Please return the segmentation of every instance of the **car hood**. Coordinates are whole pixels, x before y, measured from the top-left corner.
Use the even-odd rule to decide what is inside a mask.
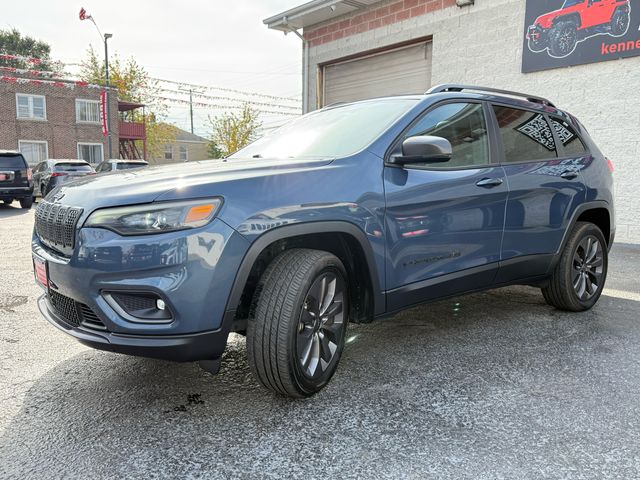
[[[206,185],[261,176],[276,173],[298,172],[307,169],[320,167],[332,162],[332,158],[296,160],[286,159],[235,159],[212,160],[155,166],[150,166],[143,169],[127,170],[87,177],[56,188],[47,196],[47,200],[69,205],[81,207],[87,212],[100,208],[152,202],[160,197],[180,197],[180,190],[185,192],[184,198],[189,198],[190,187]],[[209,194],[217,195],[214,187]]]
[[[537,17],[534,23],[535,24],[539,25],[543,28],[549,28],[556,17],[561,14],[566,13],[566,10],[558,9],[544,14]]]

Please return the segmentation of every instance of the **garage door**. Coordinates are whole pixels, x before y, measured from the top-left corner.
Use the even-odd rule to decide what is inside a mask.
[[[323,80],[324,86],[323,105],[329,105],[333,103],[359,100],[383,96],[403,94],[422,94],[430,87],[431,75],[431,41],[379,53],[339,63],[326,65],[323,70]]]

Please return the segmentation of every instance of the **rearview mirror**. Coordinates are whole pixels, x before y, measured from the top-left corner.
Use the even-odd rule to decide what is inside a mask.
[[[425,136],[415,136],[405,139],[402,144],[402,155],[391,156],[390,163],[401,165],[416,163],[437,163],[449,161],[452,157],[452,147],[450,143],[447,139],[440,137],[423,135]]]

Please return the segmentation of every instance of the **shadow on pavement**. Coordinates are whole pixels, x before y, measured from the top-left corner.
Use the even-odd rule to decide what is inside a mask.
[[[14,202],[8,205],[4,203],[0,202],[0,219],[5,218],[28,214],[30,210],[21,208],[19,202]],[[31,208],[35,208],[35,205]]]
[[[18,412],[0,439],[0,477],[181,477],[202,475],[208,478],[299,477],[378,478],[439,476],[444,477],[539,477],[591,472],[610,477],[636,471],[638,439],[630,425],[640,421],[637,393],[639,383],[640,326],[637,321],[638,302],[604,296],[594,310],[581,314],[568,314],[548,308],[538,290],[520,286],[453,299],[409,310],[386,321],[350,327],[348,347],[332,384],[310,400],[294,401],[274,396],[256,384],[247,365],[244,338],[233,335],[220,374],[212,377],[193,364],[176,364],[86,350],[46,371],[29,389]]]

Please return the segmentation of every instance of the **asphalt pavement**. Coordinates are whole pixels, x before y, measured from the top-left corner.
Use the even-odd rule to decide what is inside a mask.
[[[529,287],[512,287],[451,299],[413,309],[369,325],[349,325],[347,348],[332,383],[314,398],[298,401],[280,398],[260,387],[252,376],[246,360],[244,337],[232,335],[219,375],[213,377],[194,364],[179,364],[102,352],[86,348],[48,324],[37,311],[36,299],[41,292],[33,280],[30,247],[33,211],[24,211],[16,204],[0,207],[0,479],[56,478],[364,478],[538,479],[543,478],[640,478],[640,276],[640,247],[614,245],[607,287],[598,304],[589,312],[578,314],[560,312],[546,305],[539,290]]]

